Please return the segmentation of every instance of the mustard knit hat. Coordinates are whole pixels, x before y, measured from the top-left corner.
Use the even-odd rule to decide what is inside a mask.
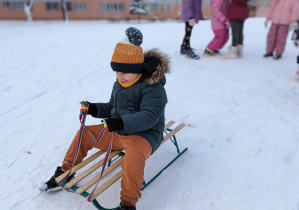
[[[113,53],[111,62],[111,66],[113,70],[114,71],[126,73],[142,73],[142,72],[144,65],[144,59],[143,50],[141,46],[140,45],[142,44],[143,36],[141,32],[137,28],[131,27],[125,30],[127,37],[122,40],[121,42],[117,43]]]

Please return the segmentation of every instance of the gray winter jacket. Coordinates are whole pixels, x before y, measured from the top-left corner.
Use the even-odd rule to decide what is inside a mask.
[[[108,103],[96,103],[98,110],[98,115],[95,117],[102,118],[116,118],[121,117],[124,124],[124,131],[117,131],[118,134],[123,135],[139,135],[146,139],[150,144],[152,148],[152,154],[159,146],[163,139],[163,133],[165,125],[165,120],[164,113],[167,100],[167,96],[164,87],[166,82],[165,73],[169,72],[169,60],[167,56],[155,49],[144,52],[144,56],[154,56],[159,58],[162,62],[151,76],[151,77],[144,80],[140,80],[131,87],[125,88],[117,81],[114,84],[110,100]]]

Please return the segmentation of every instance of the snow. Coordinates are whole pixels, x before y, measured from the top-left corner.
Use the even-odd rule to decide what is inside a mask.
[[[125,29],[131,26],[137,27],[142,31],[144,38],[142,46],[144,50],[157,47],[168,54],[172,61],[172,72],[167,77],[166,88],[169,100],[166,110],[166,118],[187,125],[177,136],[181,149],[190,148],[159,177],[143,191],[143,195],[137,205],[137,209],[149,210],[153,209],[172,210],[191,209],[210,210],[299,210],[299,156],[298,151],[299,122],[299,83],[292,79],[297,69],[296,58],[298,51],[293,45],[289,35],[285,52],[282,59],[277,61],[270,58],[264,58],[267,30],[263,26],[264,18],[250,18],[245,23],[244,58],[236,60],[224,60],[221,56],[211,58],[201,56],[201,60],[191,60],[179,55],[179,49],[184,33],[184,23],[171,21],[151,23],[147,22],[124,22],[114,23],[102,21],[41,22],[1,21],[0,76],[1,117],[0,150],[1,185],[0,196],[0,209],[96,209],[82,197],[62,191],[52,194],[39,192],[38,186],[52,176],[56,168],[61,162],[75,133],[80,127],[78,118],[81,101],[102,102],[108,101],[116,74],[110,69],[110,60],[116,43],[125,37]],[[176,154],[175,147],[168,141],[146,163],[145,176],[147,180],[165,166]],[[209,21],[202,21],[193,28],[191,43],[200,55],[213,36]],[[97,199],[103,206],[112,208],[118,205],[119,201],[120,182],[118,181]],[[87,124],[98,124],[101,120],[88,117]],[[230,40],[221,52],[226,53]]]

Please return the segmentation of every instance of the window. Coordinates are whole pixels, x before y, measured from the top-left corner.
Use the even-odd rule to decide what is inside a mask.
[[[101,3],[100,6],[100,10],[103,11],[124,11],[124,3],[116,4],[118,3],[110,3],[104,4],[106,3]]]
[[[75,10],[80,11],[86,11],[87,10],[87,6],[86,3],[75,3]]]
[[[154,3],[151,3],[150,6],[150,11],[158,11],[158,4]]]
[[[4,1],[6,2],[3,2],[3,9],[5,10],[9,10],[10,4],[8,1]]]
[[[71,11],[71,2],[66,2],[67,11]]]
[[[12,9],[15,10],[23,10],[24,8],[24,2],[12,2]]]
[[[105,11],[106,9],[106,4],[104,3],[100,3],[100,11]]]
[[[58,3],[52,2],[47,2],[46,5],[46,10],[58,10]]]
[[[167,12],[171,11],[171,5],[169,4],[162,4],[161,7],[161,9],[159,10]]]
[[[118,4],[119,10],[120,11],[124,11],[124,3],[120,3],[122,4]]]

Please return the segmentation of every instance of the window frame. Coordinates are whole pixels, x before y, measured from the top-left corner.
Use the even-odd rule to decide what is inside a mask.
[[[76,11],[87,11],[87,3],[83,2],[75,2],[74,9]]]
[[[10,2],[8,1],[3,1],[2,4],[3,9],[5,10],[9,10],[10,8]]]
[[[58,2],[46,2],[46,11],[58,11],[59,10],[59,6]]]

